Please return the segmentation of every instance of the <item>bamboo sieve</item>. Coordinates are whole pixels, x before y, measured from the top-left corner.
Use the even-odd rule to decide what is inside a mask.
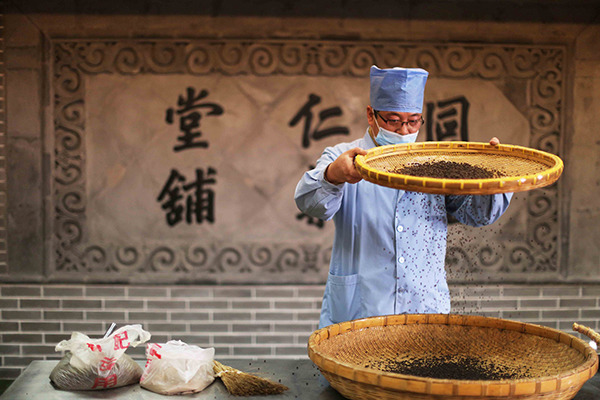
[[[489,317],[448,314],[402,314],[367,318],[335,324],[316,331],[309,338],[308,355],[335,389],[348,399],[373,400],[399,399],[424,400],[503,400],[507,399],[530,400],[536,399],[553,400],[572,399],[584,383],[594,375],[598,368],[598,355],[585,341],[561,331],[537,325]],[[523,378],[490,380],[438,379],[388,372],[373,366],[404,357],[425,358],[432,354],[439,355],[473,357],[517,371],[527,370]]]
[[[563,162],[558,156],[538,150],[514,145],[491,145],[487,143],[447,141],[449,142],[421,142],[410,144],[380,146],[370,149],[366,155],[358,155],[355,159],[355,165],[363,179],[379,185],[403,190],[439,194],[493,194],[531,190],[552,184],[559,178],[563,170]],[[435,161],[450,161],[469,164],[476,167],[498,170],[504,175],[500,178],[480,179],[445,179],[417,176],[405,175],[394,172],[403,167],[415,164]]]

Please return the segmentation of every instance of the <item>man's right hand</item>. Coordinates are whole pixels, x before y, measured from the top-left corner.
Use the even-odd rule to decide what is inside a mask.
[[[356,169],[354,163],[354,158],[358,155],[366,155],[367,151],[357,147],[343,153],[325,169],[325,179],[332,184],[351,183],[356,183],[363,179]]]

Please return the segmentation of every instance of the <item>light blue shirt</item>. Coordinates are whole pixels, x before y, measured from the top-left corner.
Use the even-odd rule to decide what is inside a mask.
[[[398,190],[377,185],[364,180],[354,184],[333,185],[324,179],[325,168],[344,152],[355,147],[369,149],[376,146],[367,132],[364,137],[349,143],[343,143],[325,149],[314,169],[305,173],[296,187],[295,200],[298,207],[305,214],[325,220],[334,219],[335,233],[329,272],[322,304],[319,326],[324,327],[334,323],[372,316],[407,313],[450,313],[450,297],[446,279],[445,262],[447,235],[447,212],[460,222],[475,227],[493,223],[503,214],[509,205],[512,194],[448,196]]]

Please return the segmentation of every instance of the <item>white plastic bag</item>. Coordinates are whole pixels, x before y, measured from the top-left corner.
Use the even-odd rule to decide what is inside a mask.
[[[178,340],[171,340],[164,344],[153,343],[147,344],[146,351],[147,361],[140,382],[142,387],[154,392],[168,395],[193,393],[200,392],[214,381],[213,363],[215,350],[211,348],[204,349],[197,346],[187,344]]]
[[[143,370],[136,362],[124,353],[129,346],[135,347],[139,344],[148,341],[151,337],[150,333],[142,329],[141,324],[124,326],[106,338],[92,339],[80,332],[73,332],[69,340],[64,340],[57,344],[55,351],[68,351],[50,374],[50,379],[53,384],[60,389],[67,390],[98,390],[119,387],[139,382]]]

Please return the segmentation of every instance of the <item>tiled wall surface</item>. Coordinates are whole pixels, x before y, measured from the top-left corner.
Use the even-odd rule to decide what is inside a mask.
[[[245,358],[305,358],[308,337],[317,327],[323,286],[154,286],[116,285],[107,286],[85,285],[28,285],[2,284],[0,288],[0,379],[15,379],[29,363],[35,360],[61,358],[53,349],[60,340],[68,339],[72,331],[80,331],[92,337],[100,337],[113,321],[119,325],[139,323],[152,334],[151,343],[177,339],[204,347],[215,347],[218,359]],[[600,285],[525,285],[452,286],[453,313],[475,314],[505,318],[544,325],[571,333],[571,324],[577,322],[598,330],[600,315]],[[144,358],[144,345],[126,351],[135,358]]]

